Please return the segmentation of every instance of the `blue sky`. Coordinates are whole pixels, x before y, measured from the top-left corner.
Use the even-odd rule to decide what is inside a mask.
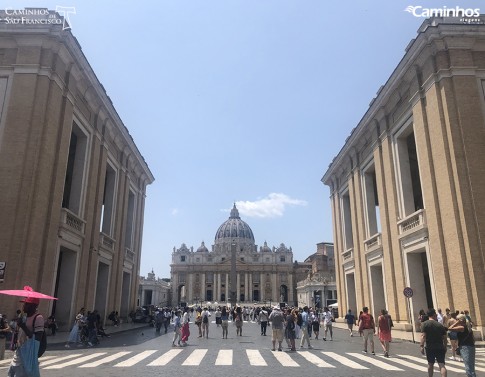
[[[0,2],[2,8],[74,6],[77,13],[71,17],[72,31],[157,180],[147,190],[141,268],[140,273],[145,276],[152,268],[158,277],[170,277],[171,251],[183,243],[196,249],[203,240],[210,249],[218,227],[228,218],[233,202],[237,203],[242,219],[250,225],[258,245],[278,246],[281,242],[293,249],[295,259],[301,261],[316,250],[316,243],[333,240],[329,190],[320,180],[332,160],[367,109],[369,104],[403,56],[405,49],[423,20],[403,11],[407,6],[480,8],[480,1],[451,1],[395,0],[391,1],[263,0],[210,0],[104,1],[78,0],[36,1],[9,0]]]

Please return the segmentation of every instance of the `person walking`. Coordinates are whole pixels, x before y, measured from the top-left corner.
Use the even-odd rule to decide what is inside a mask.
[[[311,324],[312,330],[315,336],[315,339],[318,340],[320,325],[318,313],[315,311],[311,316]]]
[[[188,307],[184,307],[184,313],[182,318],[182,322],[181,335],[182,346],[187,346],[187,342],[189,338],[190,334],[190,330],[189,326],[190,318]]]
[[[390,317],[385,309],[382,309],[379,317],[378,318],[377,334],[384,352],[384,357],[389,357],[389,345],[391,341],[391,321]]]
[[[296,350],[295,343],[296,335],[295,331],[296,325],[295,320],[296,322],[296,319],[294,315],[291,311],[291,309],[288,309],[287,312],[285,319],[285,332],[286,338],[289,343],[291,352],[295,352]]]
[[[201,314],[202,320],[202,336],[206,338],[208,338],[209,330],[209,318],[211,315],[211,314],[207,307],[205,307]]]
[[[222,307],[221,316],[222,337],[223,339],[227,339],[228,331],[228,319],[229,317],[228,312],[226,306]]]
[[[238,306],[235,310],[235,319],[236,331],[236,335],[242,336],[242,330],[243,322],[242,311],[241,307]]]
[[[7,318],[0,314],[0,360],[4,360],[5,357],[6,341],[7,334],[11,331],[9,326],[8,323]]]
[[[220,307],[217,307],[215,314],[215,317],[216,327],[219,327],[221,324],[221,311]]]
[[[181,346],[181,328],[182,326],[180,316],[180,310],[176,310],[175,312],[174,323],[174,332],[172,346],[175,347],[175,341],[178,340],[178,346]]]
[[[428,319],[421,324],[422,335],[420,345],[420,350],[423,355],[425,354],[428,362],[428,377],[433,377],[435,360],[438,364],[440,369],[441,377],[447,377],[447,372],[445,364],[445,357],[447,349],[447,332],[445,327],[437,321],[436,311],[434,309],[430,309],[427,314]]]
[[[313,348],[310,343],[310,340],[308,334],[308,323],[309,319],[308,308],[309,307],[305,306],[302,313],[301,312],[302,320],[301,330],[302,336],[301,334],[300,348],[303,348],[305,341],[306,340],[308,348],[311,349]]]
[[[324,335],[323,340],[326,341],[327,339],[327,334],[329,331],[330,335],[330,339],[332,342],[333,338],[333,323],[334,319],[332,314],[328,307],[325,307],[322,316],[324,324]]]
[[[370,342],[371,350],[371,355],[375,355],[374,343],[375,323],[374,319],[372,315],[368,313],[368,307],[364,307],[362,311],[363,311],[362,315],[359,318],[359,331],[363,331],[362,332],[364,339],[364,348],[363,353],[367,353],[367,346]]]
[[[273,310],[269,316],[269,321],[271,322],[272,332],[272,344],[273,346],[272,351],[275,351],[276,342],[278,342],[278,351],[282,351],[283,331],[284,323],[285,319],[283,314],[279,306],[274,306]]]
[[[362,337],[363,336],[363,332],[361,326],[361,320],[360,320],[363,313],[363,311],[360,311],[359,315],[357,319],[357,324],[359,335],[359,337]]]
[[[88,346],[91,347],[95,345],[99,344],[98,338],[97,335],[97,328],[96,324],[97,320],[97,310],[93,310],[92,312],[88,312],[88,315],[86,320],[87,324],[88,336]]]
[[[457,312],[452,312],[448,320],[448,336],[450,340],[452,355],[449,359],[454,361],[458,361],[457,353],[458,345],[458,333],[455,331],[450,329],[457,321]]]
[[[195,323],[198,328],[199,335],[198,336],[199,338],[202,337],[202,310],[199,306],[196,310],[194,323]]]
[[[355,323],[355,317],[352,313],[350,308],[345,316],[345,318],[350,335],[350,337],[353,337],[353,327]]]
[[[23,307],[22,311],[26,316],[20,316],[17,320],[18,331],[17,348],[15,352],[8,371],[8,377],[23,377],[28,375],[25,369],[25,362],[22,358],[21,353],[21,348],[28,340],[28,339],[33,337],[40,342],[44,334],[44,317],[40,314],[36,314],[41,299],[29,297],[21,301],[23,303]],[[36,368],[34,366],[32,375],[40,376],[37,354],[35,354]]]
[[[261,334],[262,336],[266,336],[267,325],[268,317],[268,313],[265,307],[263,306],[260,311],[259,314],[258,319],[258,323],[260,323],[261,329]]]
[[[457,321],[452,325],[451,325],[449,329],[457,332],[458,341],[458,345],[460,350],[460,354],[463,360],[467,377],[476,377],[475,368],[475,357],[476,355],[475,344],[472,327],[472,323],[469,319],[466,314],[459,314],[456,318]]]
[[[80,333],[81,327],[84,323],[84,319],[85,309],[81,308],[75,318],[73,326],[71,330],[67,341],[65,345],[66,348],[70,348],[70,344],[73,343],[75,344],[80,343]]]

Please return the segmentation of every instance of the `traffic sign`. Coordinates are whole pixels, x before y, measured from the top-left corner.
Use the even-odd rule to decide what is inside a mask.
[[[413,296],[413,292],[412,288],[408,287],[406,287],[403,292],[405,296],[405,297],[410,298]]]

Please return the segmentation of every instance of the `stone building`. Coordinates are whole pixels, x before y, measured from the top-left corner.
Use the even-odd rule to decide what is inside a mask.
[[[171,290],[170,283],[166,279],[156,278],[153,270],[147,274],[147,277],[141,276],[139,279],[139,286],[138,291],[139,293],[137,306],[147,306],[152,305],[160,307],[166,307],[171,306]]]
[[[357,310],[366,304],[375,315],[382,308],[387,308],[401,326],[410,329],[410,318],[416,318],[419,309],[436,308],[469,309],[477,328],[483,335],[485,314],[485,251],[482,242],[485,238],[485,59],[485,17],[481,16],[478,24],[454,18],[433,18],[425,21],[407,48],[404,56],[328,168],[322,179],[323,183],[330,186],[340,313],[345,313],[349,308]],[[403,293],[405,287],[413,288],[410,313]]]
[[[207,301],[220,303],[230,301],[230,290],[231,260],[233,251],[236,259],[236,299],[239,303],[256,302],[294,302],[293,252],[282,243],[278,248],[269,248],[266,242],[258,250],[252,230],[240,217],[235,204],[229,218],[217,230],[211,252],[202,241],[202,245],[195,251],[184,244],[178,249],[174,248],[172,255],[171,274],[173,305],[183,302],[188,304]]]
[[[0,230],[1,260],[6,262],[4,289],[18,289],[30,284],[35,290],[58,297],[58,301],[42,301],[39,311],[49,314],[54,313],[61,328],[68,328],[79,308],[98,309],[102,315],[116,309],[124,317],[136,305],[146,187],[154,178],[133,140],[70,30],[63,28],[62,19],[53,11],[37,9],[20,16],[33,21],[5,24],[0,24],[0,198]],[[19,300],[2,297],[2,309],[9,313],[14,313]],[[5,19],[5,11],[0,11],[0,18]]]
[[[317,251],[313,254],[306,258],[302,266],[309,266],[306,270],[306,275],[302,278],[297,280],[296,288],[299,307],[307,306],[321,309],[337,302],[337,291],[335,275],[335,271],[334,248],[332,243],[322,243],[317,244]]]

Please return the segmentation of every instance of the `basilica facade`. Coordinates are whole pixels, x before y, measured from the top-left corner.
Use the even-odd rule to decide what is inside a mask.
[[[293,254],[291,248],[287,248],[283,243],[278,247],[269,248],[266,242],[258,250],[252,230],[241,218],[235,204],[229,218],[218,228],[211,250],[206,247],[204,241],[195,252],[193,247],[189,248],[183,243],[179,249],[174,247],[172,255],[171,274],[173,304],[177,305],[182,303],[193,304],[209,302],[225,303],[229,301],[233,289],[237,303],[270,302],[284,302],[293,303],[295,296],[295,287],[293,267]],[[231,274],[232,258],[235,258],[235,270]],[[231,285],[231,275],[235,281],[235,287]]]

